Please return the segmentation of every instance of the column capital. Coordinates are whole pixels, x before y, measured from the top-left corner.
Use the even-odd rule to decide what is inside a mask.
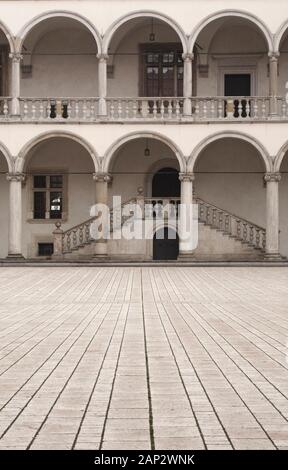
[[[24,182],[26,178],[26,175],[23,173],[7,173],[6,176],[7,181],[13,181],[20,182]]]
[[[183,61],[188,62],[192,62],[194,58],[194,54],[192,53],[183,53],[182,56]]]
[[[22,54],[17,52],[18,53],[13,52],[15,53],[9,53],[9,58],[12,59],[12,62],[19,63],[20,63],[23,58],[23,55]]]
[[[271,62],[276,61],[278,61],[280,54],[279,52],[271,51],[269,51],[268,54],[269,59]]]
[[[179,173],[179,180],[182,182],[193,182],[195,179],[195,174],[193,173]]]
[[[264,175],[264,180],[266,183],[271,182],[280,182],[281,178],[281,174],[279,173],[275,173],[269,172]]]
[[[109,58],[109,55],[107,54],[102,53],[98,53],[97,55],[97,59],[101,62],[107,62]]]
[[[113,179],[111,175],[108,173],[94,173],[93,176],[94,181],[99,182],[111,183]]]

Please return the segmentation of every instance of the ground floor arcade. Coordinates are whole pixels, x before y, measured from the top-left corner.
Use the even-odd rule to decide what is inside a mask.
[[[286,202],[288,197],[286,149],[273,161],[264,151],[262,146],[245,134],[230,132],[209,135],[196,146],[187,158],[174,140],[154,132],[131,132],[112,143],[103,158],[96,154],[86,141],[69,132],[45,133],[28,143],[16,158],[8,159],[3,146],[0,156],[0,210],[1,230],[0,257],[11,259],[22,257],[30,259],[75,259],[166,260],[174,260],[179,258],[202,260],[232,260],[275,259],[288,255],[288,222],[286,216]],[[171,228],[164,211],[162,223],[151,223],[149,236],[133,239],[118,234],[120,228],[131,225],[128,203],[138,204],[141,208],[148,205],[164,207],[168,203],[173,206],[178,217],[176,226]],[[105,204],[110,208],[109,237],[93,243],[90,238],[93,206],[97,203]],[[183,237],[181,233],[184,218],[178,210],[179,204],[185,205],[194,204],[196,209],[198,244],[192,247]],[[115,226],[111,221],[116,219],[115,197],[124,213],[120,215],[120,226]]]

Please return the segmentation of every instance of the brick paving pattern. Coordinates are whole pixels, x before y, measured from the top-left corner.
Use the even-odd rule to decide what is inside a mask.
[[[0,449],[280,449],[288,449],[288,371],[287,352],[288,330],[288,268],[212,268],[166,267],[122,268],[118,267],[96,268],[22,268],[9,268],[0,269]]]

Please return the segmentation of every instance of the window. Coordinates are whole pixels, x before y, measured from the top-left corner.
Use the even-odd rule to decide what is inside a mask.
[[[142,67],[143,73],[140,93],[142,96],[161,97],[166,97],[183,96],[183,69],[182,48],[181,44],[145,44],[141,46]]]
[[[33,175],[33,219],[61,219],[63,210],[63,175]]]
[[[52,256],[53,254],[53,243],[38,243],[38,256]]]

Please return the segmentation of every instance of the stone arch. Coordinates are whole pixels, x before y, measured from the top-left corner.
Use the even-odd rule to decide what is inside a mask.
[[[93,36],[97,46],[98,53],[101,53],[102,47],[102,42],[101,37],[95,26],[85,17],[77,13],[64,10],[53,10],[41,14],[35,17],[26,24],[19,32],[17,38],[17,49],[21,54],[23,44],[25,40],[34,27],[42,22],[51,18],[61,17],[65,18],[69,18],[76,21],[81,24],[88,29]]]
[[[140,10],[125,15],[116,20],[107,30],[104,36],[103,41],[103,53],[107,54],[110,43],[114,35],[121,26],[126,23],[136,18],[153,18],[158,19],[162,21],[171,27],[177,33],[182,44],[183,49],[183,53],[187,53],[187,46],[188,48],[187,39],[185,33],[179,24],[169,17],[162,13],[156,11],[148,10]]]
[[[12,34],[6,25],[1,21],[0,22],[0,29],[4,34],[8,42],[11,54],[12,53],[14,53],[16,49],[13,36]]]
[[[276,172],[280,172],[281,166],[285,156],[288,150],[288,141],[286,141],[282,146],[277,154],[274,162],[273,169]]]
[[[155,173],[165,167],[175,168],[173,169],[179,170],[179,161],[171,158],[162,158],[156,162],[151,165],[150,166],[146,175],[145,180],[144,187],[146,191],[146,193],[148,197],[152,196],[152,183]]]
[[[182,153],[180,149],[167,137],[155,132],[134,132],[123,136],[118,139],[109,147],[104,156],[103,169],[104,172],[109,172],[114,157],[116,152],[124,145],[129,142],[133,140],[140,139],[152,139],[157,140],[168,146],[172,151],[175,155],[179,163],[180,172],[185,172],[186,167],[186,163],[185,158]]]
[[[0,154],[2,154],[7,163],[8,169],[9,172],[13,172],[14,168],[13,162],[13,158],[10,153],[6,146],[0,142]]]
[[[28,156],[30,151],[38,144],[47,140],[55,138],[64,138],[72,140],[76,142],[82,146],[88,152],[92,159],[95,168],[95,172],[98,172],[100,167],[99,158],[95,150],[90,143],[86,141],[83,137],[77,135],[71,132],[65,131],[54,131],[43,133],[35,137],[23,146],[20,152],[16,162],[16,171],[22,172],[26,166],[28,162]]]
[[[280,46],[281,40],[282,40],[284,35],[288,30],[288,20],[287,18],[278,29],[274,37],[274,51],[278,53],[280,52]]]
[[[272,163],[268,153],[264,146],[255,138],[243,133],[234,131],[227,131],[225,132],[221,132],[214,134],[203,140],[195,147],[190,156],[188,160],[187,167],[187,172],[193,172],[194,170],[195,164],[202,151],[210,144],[216,141],[227,138],[232,138],[240,140],[245,141],[253,146],[257,150],[261,157],[265,168],[266,173],[272,171]]]
[[[256,16],[250,13],[244,11],[238,10],[221,10],[210,15],[202,20],[198,24],[193,30],[190,36],[189,41],[188,48],[188,52],[192,53],[198,36],[205,27],[212,22],[218,19],[226,17],[237,17],[245,19],[250,22],[256,25],[266,39],[268,52],[273,52],[273,42],[272,35],[270,31],[263,21]]]

